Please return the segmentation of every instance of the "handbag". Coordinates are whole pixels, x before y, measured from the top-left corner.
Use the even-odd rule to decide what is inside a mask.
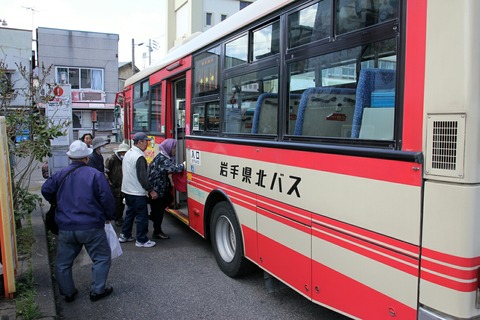
[[[50,207],[45,216],[45,223],[46,229],[52,233],[52,234],[57,235],[59,231],[58,226],[55,220],[56,206],[57,208],[56,200],[56,196],[55,196],[52,202]],[[60,189],[66,177],[71,173],[77,169],[81,167],[82,166],[78,166],[69,171],[62,179],[58,188],[57,191]]]
[[[115,231],[113,227],[110,223],[106,223],[105,226],[105,230],[108,242],[111,249],[111,258],[113,259],[118,257],[122,255],[123,253],[121,246]]]
[[[45,223],[46,229],[55,235],[58,235],[58,230],[59,232],[58,226],[55,220],[56,203],[52,203],[50,207],[45,216]]]

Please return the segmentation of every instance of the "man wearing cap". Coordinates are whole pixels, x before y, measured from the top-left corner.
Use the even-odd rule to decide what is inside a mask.
[[[67,154],[71,161],[68,166],[47,179],[43,185],[41,191],[45,199],[51,203],[56,201],[57,205],[55,219],[59,229],[55,267],[56,278],[61,294],[65,296],[66,302],[73,302],[78,292],[73,281],[72,268],[73,262],[84,246],[93,262],[90,295],[91,301],[97,301],[111,294],[114,288],[105,286],[111,263],[111,250],[105,234],[105,223],[114,219],[115,209],[115,200],[104,174],[88,166],[89,156],[93,151],[82,141],[77,140],[72,143]]]
[[[126,152],[130,149],[129,144],[122,143],[106,161],[105,164],[105,175],[110,185],[111,189],[116,201],[116,209],[115,224],[119,227],[123,225],[123,214],[125,206],[123,202],[123,195],[121,191],[121,187],[123,178],[122,167],[122,161]]]
[[[142,132],[137,132],[133,138],[134,145],[131,149],[127,151],[123,160],[122,169],[123,177],[121,190],[125,195],[126,204],[127,208],[124,222],[122,226],[122,232],[119,236],[119,241],[122,243],[134,241],[135,239],[132,235],[133,222],[136,221],[136,246],[149,248],[155,246],[155,242],[150,240],[147,236],[148,230],[148,196],[155,200],[158,196],[149,182],[147,168],[147,162],[143,153],[147,148],[148,144],[152,139]]]
[[[93,152],[90,154],[89,159],[88,166],[95,168],[101,172],[104,173],[104,159],[102,155],[106,150],[104,146],[109,143],[107,140],[101,137],[96,137],[93,139],[92,146]]]

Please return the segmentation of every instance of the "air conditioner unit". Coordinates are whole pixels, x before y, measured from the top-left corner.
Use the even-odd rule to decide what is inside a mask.
[[[72,101],[75,102],[105,102],[105,92],[93,91],[77,90],[73,91],[72,89]]]

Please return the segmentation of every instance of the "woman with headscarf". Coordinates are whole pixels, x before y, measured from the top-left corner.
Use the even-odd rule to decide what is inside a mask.
[[[177,140],[169,138],[162,142],[159,147],[159,152],[148,168],[149,180],[154,189],[158,195],[158,199],[150,199],[151,213],[150,218],[153,222],[154,231],[152,237],[154,239],[167,239],[170,237],[162,231],[162,225],[164,212],[167,206],[171,204],[173,200],[172,191],[172,184],[169,175],[175,172],[182,172],[185,167],[185,162],[182,164],[175,164],[176,144]]]

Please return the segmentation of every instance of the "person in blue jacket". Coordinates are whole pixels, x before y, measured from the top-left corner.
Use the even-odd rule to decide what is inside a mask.
[[[79,140],[72,143],[67,154],[71,161],[67,167],[57,172],[46,180],[41,189],[43,197],[50,203],[57,203],[55,219],[59,229],[55,267],[56,278],[61,294],[65,296],[65,301],[72,302],[78,293],[73,280],[72,269],[73,262],[84,246],[93,263],[92,270],[92,278],[90,296],[91,301],[97,301],[111,294],[114,289],[106,284],[111,262],[111,250],[105,232],[105,224],[114,219],[115,215],[115,201],[109,185],[103,173],[87,165],[89,157],[93,150]]]

